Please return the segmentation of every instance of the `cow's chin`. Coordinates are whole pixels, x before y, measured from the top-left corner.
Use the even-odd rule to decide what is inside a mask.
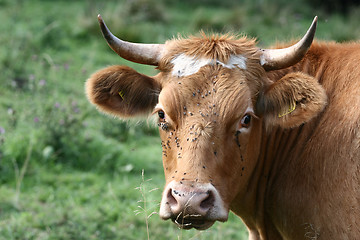
[[[178,220],[180,219],[172,219],[172,220],[179,228],[187,230],[190,229],[194,228],[198,230],[205,230],[211,227],[215,222],[215,221],[206,220],[194,219],[190,219],[185,218],[185,219]]]

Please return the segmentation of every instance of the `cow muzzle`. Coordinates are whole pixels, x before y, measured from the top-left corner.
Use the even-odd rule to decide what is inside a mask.
[[[212,226],[217,221],[223,222],[227,220],[229,211],[225,206],[216,188],[211,183],[196,183],[188,181],[184,182],[171,181],[164,190],[160,207],[160,217],[165,220],[170,219],[180,227],[180,228],[187,229],[195,228],[199,230],[204,230]]]

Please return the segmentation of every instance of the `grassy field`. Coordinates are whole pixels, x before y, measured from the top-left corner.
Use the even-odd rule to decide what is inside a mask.
[[[317,35],[318,39],[343,41],[360,39],[360,8],[353,7],[346,15],[311,7],[309,1],[288,3],[284,0],[240,1],[236,4],[231,1],[202,0],[195,3],[191,0],[176,1],[164,0],[100,1],[0,0],[0,107],[0,240],[25,239],[247,239],[247,233],[239,218],[231,214],[228,222],[216,224],[207,231],[181,231],[173,223],[161,221],[157,215],[159,203],[164,182],[161,158],[161,148],[157,130],[151,121],[123,122],[98,113],[87,101],[84,92],[84,82],[91,73],[103,67],[114,64],[125,64],[149,75],[155,74],[156,70],[152,67],[138,65],[121,59],[108,48],[99,31],[96,16],[100,12],[114,33],[129,41],[155,43],[161,43],[173,36],[195,34],[201,29],[210,32],[225,32],[246,33],[252,37],[257,37],[260,46],[267,46],[278,41],[285,41],[300,37],[306,30],[315,15],[319,16]]]

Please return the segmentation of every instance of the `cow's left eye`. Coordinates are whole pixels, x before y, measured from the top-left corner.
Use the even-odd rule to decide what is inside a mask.
[[[251,120],[251,115],[249,114],[245,114],[241,121],[241,127],[248,128],[250,126]]]
[[[164,120],[165,119],[165,115],[164,111],[160,110],[159,112],[158,110],[158,115],[161,120]]]

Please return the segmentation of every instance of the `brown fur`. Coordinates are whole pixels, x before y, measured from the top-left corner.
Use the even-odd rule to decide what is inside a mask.
[[[279,125],[284,128],[295,127],[310,120],[323,110],[327,101],[327,97],[325,91],[315,78],[300,72],[294,72],[286,75],[270,86],[259,98],[257,102],[257,113],[266,116],[266,122],[267,126],[275,126]]]
[[[266,73],[259,63],[259,54],[254,40],[224,36],[203,36],[186,39],[172,40],[166,43],[167,52],[159,63],[160,75],[155,78],[144,76],[126,67],[110,67],[95,74],[87,81],[87,93],[90,100],[102,110],[123,117],[130,117],[136,114],[151,111],[158,100],[162,106],[169,128],[159,129],[163,147],[163,161],[166,183],[183,181],[190,188],[192,183],[210,183],[218,190],[226,208],[240,216],[248,228],[250,239],[360,239],[360,93],[359,80],[360,44],[314,43],[302,61],[286,69]],[[227,69],[220,66],[203,66],[197,74],[179,78],[171,75],[171,60],[182,52],[190,56],[213,58],[226,62],[231,54],[243,54],[247,59],[247,69]],[[240,122],[249,107],[255,109],[255,115],[247,130],[237,131]],[[119,90],[124,92],[124,100],[118,94]],[[291,106],[294,102],[296,107],[292,110]]]
[[[89,101],[98,106],[100,110],[110,114],[118,116],[122,118],[132,117],[139,114],[148,114],[153,109],[157,102],[158,94],[160,90],[160,86],[154,79],[139,73],[128,67],[124,66],[111,66],[100,71],[92,75],[86,83],[86,91]]]

